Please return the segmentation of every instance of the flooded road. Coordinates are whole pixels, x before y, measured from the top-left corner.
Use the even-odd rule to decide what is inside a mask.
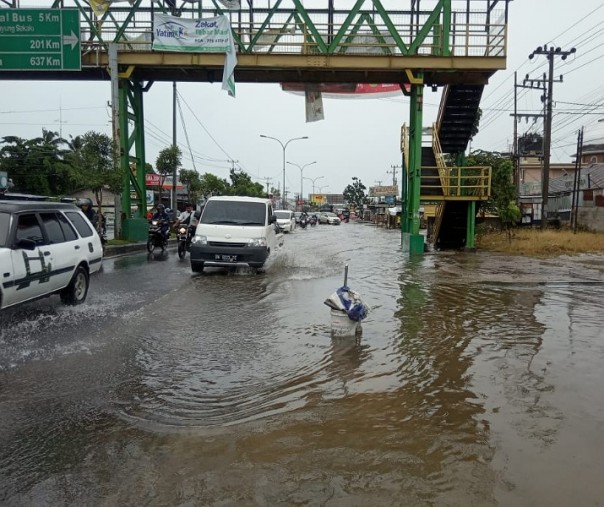
[[[316,506],[481,505],[601,505],[604,494],[604,402],[604,338],[601,321],[604,293],[604,256],[538,260],[481,253],[433,253],[411,261],[400,252],[400,233],[359,224],[300,229],[285,238],[284,248],[261,275],[210,268],[195,276],[173,251],[151,258],[144,254],[105,260],[102,274],[93,277],[87,304],[67,309],[54,297],[2,313],[0,322],[0,505],[51,505]],[[349,265],[348,283],[371,308],[360,338],[331,338],[329,308],[322,303],[343,282],[344,266]]]

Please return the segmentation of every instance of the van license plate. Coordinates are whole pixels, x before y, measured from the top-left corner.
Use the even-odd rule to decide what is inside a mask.
[[[224,255],[216,254],[215,257],[216,260],[219,260],[229,262],[237,262],[237,256],[235,255]]]

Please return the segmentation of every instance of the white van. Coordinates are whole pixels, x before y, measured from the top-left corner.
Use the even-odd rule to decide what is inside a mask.
[[[200,272],[207,266],[248,266],[254,268],[261,268],[271,253],[283,243],[282,234],[277,233],[276,220],[270,200],[260,198],[225,196],[217,196],[207,199],[191,243],[190,258],[192,272]]]

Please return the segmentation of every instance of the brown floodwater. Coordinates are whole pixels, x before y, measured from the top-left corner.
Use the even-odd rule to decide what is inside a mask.
[[[604,498],[604,374],[604,335],[601,322],[604,297],[604,256],[590,255],[542,260],[477,252],[435,252],[410,260],[400,251],[400,232],[353,223],[294,231],[262,275],[213,268],[195,277],[173,251],[160,259],[141,255],[106,260],[84,307],[66,308],[50,298],[5,314],[0,322],[0,505],[362,506],[421,505],[535,506],[601,505]],[[333,338],[329,308],[322,302],[343,283],[345,264],[349,266],[348,283],[371,309],[358,337]]]

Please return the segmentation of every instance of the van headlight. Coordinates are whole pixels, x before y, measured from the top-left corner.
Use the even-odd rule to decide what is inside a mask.
[[[192,237],[191,243],[194,245],[202,246],[203,245],[208,245],[207,236],[203,235],[196,235]]]
[[[249,239],[247,246],[250,247],[266,247],[267,245],[267,241],[266,237],[263,237],[259,238]]]

